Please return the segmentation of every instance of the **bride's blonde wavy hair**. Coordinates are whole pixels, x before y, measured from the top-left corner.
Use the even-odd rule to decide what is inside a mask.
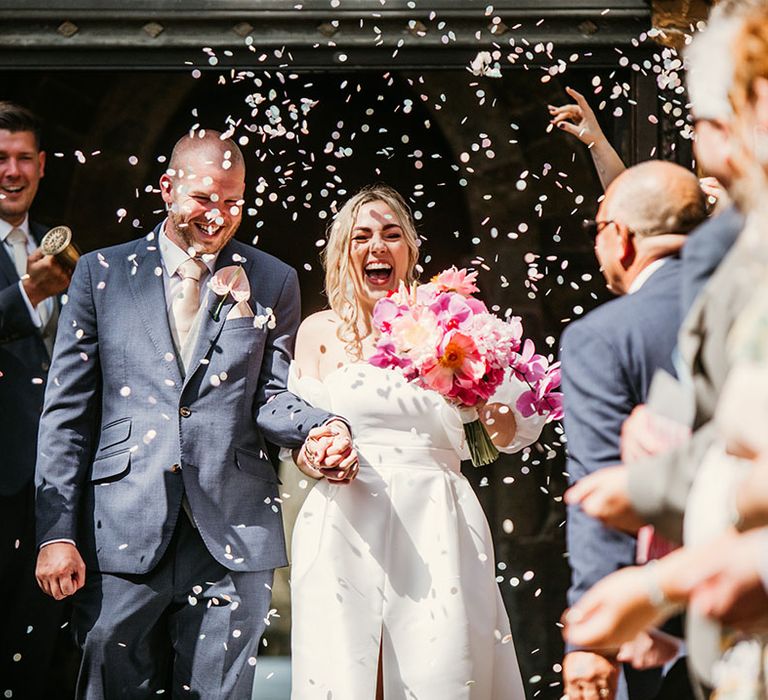
[[[369,334],[370,330],[363,336],[359,329],[361,319],[366,329],[370,329],[370,319],[362,316],[363,312],[358,301],[349,257],[352,231],[361,207],[366,204],[377,201],[385,202],[394,214],[403,232],[409,255],[406,283],[411,284],[416,278],[416,267],[419,251],[419,241],[410,208],[402,196],[389,186],[379,184],[366,187],[353,196],[342,206],[328,229],[326,246],[321,255],[325,273],[325,289],[330,307],[340,319],[337,331],[338,338],[344,343],[347,354],[355,360],[362,359],[362,339]]]

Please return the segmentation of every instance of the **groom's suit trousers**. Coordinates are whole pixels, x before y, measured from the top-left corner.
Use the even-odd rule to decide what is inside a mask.
[[[250,698],[259,640],[263,632],[269,607],[273,571],[251,572],[233,572],[220,565],[208,552],[198,532],[186,517],[180,517],[168,549],[152,572],[141,575],[91,573],[75,598],[74,626],[83,650],[83,659],[77,692],[78,700],[136,700],[155,697],[231,700]],[[173,647],[175,658],[168,657],[165,649]]]

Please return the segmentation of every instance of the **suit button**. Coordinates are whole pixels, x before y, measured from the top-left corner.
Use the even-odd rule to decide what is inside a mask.
[[[179,411],[180,415],[185,418],[191,416],[191,410],[187,407],[181,407]]]
[[[170,467],[169,471],[173,473],[177,473],[181,472],[182,468],[180,464],[174,464]]]

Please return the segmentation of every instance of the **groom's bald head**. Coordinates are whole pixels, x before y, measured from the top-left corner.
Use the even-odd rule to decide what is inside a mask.
[[[242,170],[244,174],[245,165],[243,155],[237,144],[231,139],[222,137],[221,132],[207,129],[190,132],[178,140],[173,149],[168,169],[172,177],[188,169],[192,160],[203,159],[212,165],[220,167],[225,170]]]
[[[201,130],[184,135],[174,147],[168,169],[160,178],[160,191],[168,212],[165,233],[173,243],[193,255],[217,254],[235,234],[241,222],[245,192],[245,168],[241,151],[233,141],[225,138],[217,131]]]

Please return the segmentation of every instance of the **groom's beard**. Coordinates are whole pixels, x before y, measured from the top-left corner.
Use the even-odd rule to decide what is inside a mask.
[[[197,255],[206,254],[215,254],[224,247],[235,234],[240,224],[240,219],[234,220],[221,226],[196,219],[190,220],[172,206],[166,210],[170,226],[167,226],[166,234],[176,243],[186,250],[193,249]],[[217,230],[214,236],[209,236],[207,230]]]

